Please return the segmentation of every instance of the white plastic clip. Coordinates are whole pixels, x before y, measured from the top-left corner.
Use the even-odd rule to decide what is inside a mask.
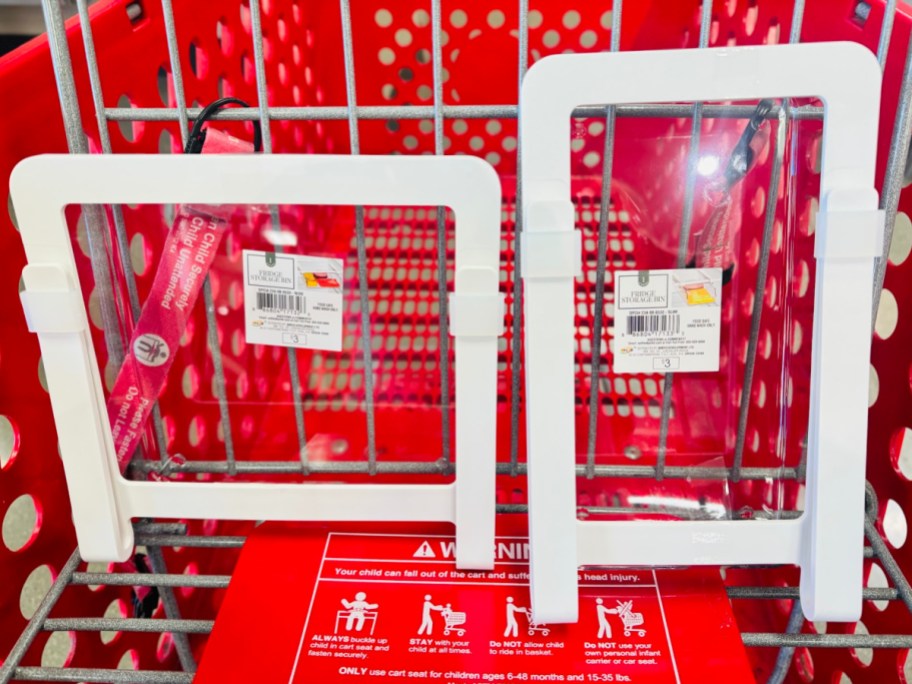
[[[484,294],[458,294],[454,293],[449,296],[449,316],[450,334],[454,337],[488,337],[495,338],[504,333],[505,305],[505,297],[502,293]]]
[[[882,256],[885,212],[877,209],[878,196],[874,188],[846,189],[839,188],[827,193],[824,197],[817,215],[815,247],[815,259],[872,259]]]
[[[580,276],[582,267],[581,258],[582,253],[581,234],[573,229],[574,223],[574,208],[572,202],[568,199],[562,200],[532,202],[528,206],[526,221],[527,228],[521,236],[521,253],[522,273],[523,279],[552,278],[572,278]]]
[[[80,333],[86,326],[85,310],[79,292],[68,284],[66,275],[62,269],[52,264],[29,265],[24,269],[23,278],[26,289],[19,294],[29,330],[34,333]]]

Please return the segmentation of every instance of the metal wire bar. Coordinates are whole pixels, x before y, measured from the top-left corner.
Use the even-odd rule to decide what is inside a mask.
[[[438,335],[439,339],[440,392],[441,428],[441,458],[445,468],[449,469],[451,461],[450,444],[450,381],[449,377],[450,363],[450,348],[448,310],[447,262],[446,206],[437,206],[437,269],[439,325]],[[434,137],[435,155],[444,155],[443,112],[443,94],[441,20],[441,0],[431,0],[432,59],[434,110]]]
[[[124,343],[121,336],[107,254],[113,252],[107,240],[103,214],[98,206],[82,208],[89,240],[92,265],[101,308],[109,361],[120,367],[124,357]],[[43,0],[43,6],[52,50],[68,140],[71,152],[78,153],[87,153],[88,149],[82,126],[65,31],[59,5],[55,0]],[[195,664],[185,637],[175,634],[175,645],[185,669],[195,669]],[[161,594],[166,609],[178,610],[172,590],[163,587]],[[101,125],[100,135],[107,135],[106,126]],[[130,260],[124,263],[124,271],[130,270]],[[177,613],[168,612],[171,617],[180,617]],[[101,97],[99,87],[97,97]]]
[[[731,586],[726,588],[727,594],[730,599],[768,600],[778,599],[789,600],[799,599],[799,587],[753,586]],[[863,600],[880,600],[891,601],[900,599],[898,592],[895,588],[885,587],[883,588],[864,588],[862,592]]]
[[[806,478],[807,462],[807,454],[808,442],[807,435],[801,440],[801,449],[798,466],[796,470],[798,480],[803,482]]]
[[[43,627],[43,631],[114,631],[159,633],[159,632],[207,634],[211,632],[214,624],[213,620],[123,618],[106,618],[75,617],[71,618],[59,618],[46,620]]]
[[[186,635],[180,632],[174,632],[172,636],[177,654],[182,667],[186,672],[195,672],[197,665],[196,660]],[[181,620],[181,613],[172,587],[163,585],[157,586],[166,617],[172,620]],[[147,555],[151,571],[158,575],[168,574],[166,564],[161,549],[148,544]]]
[[[874,556],[881,564],[888,578],[892,581],[899,596],[911,613],[912,611],[912,588],[900,567],[893,557],[886,543],[878,532],[874,523],[867,515],[865,521],[865,534],[870,544]]]
[[[17,680],[28,681],[40,681],[133,684],[192,684],[193,674],[173,671],[134,670],[82,668],[23,667],[16,669],[15,676]]]
[[[255,0],[250,5],[251,28],[252,34],[257,95],[257,111],[261,130],[263,150],[264,154],[271,154],[273,150],[272,145],[268,99],[260,2]],[[293,346],[286,349],[289,367],[289,375],[292,387],[293,409],[298,440],[300,471],[306,476],[310,471],[305,421],[303,412],[302,389],[297,351]],[[273,230],[281,230],[281,221],[278,206],[270,205],[270,216]],[[273,249],[280,254],[283,250],[281,245],[275,244]]]
[[[246,540],[246,536],[236,536],[178,535],[156,534],[138,534],[135,539],[137,545],[144,545],[148,547],[177,547],[200,548],[240,548]],[[168,574],[161,571],[154,571],[158,574]]]
[[[883,70],[887,59],[892,32],[894,24],[897,0],[887,0],[884,12],[884,17],[879,38],[877,52],[877,58],[882,70]]]
[[[804,11],[805,7],[805,0],[795,0],[792,16],[789,39],[789,44],[796,44],[800,42],[800,36],[803,24]]]
[[[679,269],[684,267],[689,243],[692,221],[696,176],[703,112],[703,104],[698,102],[693,104],[692,117],[692,126],[687,165],[685,190],[676,266]],[[664,376],[661,414],[656,465],[656,477],[659,481],[663,480],[666,463],[668,430],[671,415],[674,374],[668,371]],[[699,49],[708,47],[712,16],[712,0],[703,0],[701,7],[701,23],[699,39]]]
[[[42,5],[52,61],[54,68],[67,143],[70,153],[85,154],[89,152],[87,139],[84,132],[64,22],[58,0],[42,0]],[[98,297],[109,361],[118,368],[123,361],[123,345],[118,314],[113,293],[113,282],[108,256],[110,252],[104,214],[98,205],[84,205],[82,211],[95,283],[95,292]]]
[[[695,510],[672,507],[652,506],[620,507],[602,506],[579,506],[576,513],[580,519],[585,519],[591,515],[641,515],[645,513],[655,513],[667,515],[672,515],[681,520],[714,520],[719,518],[704,509]],[[523,514],[528,512],[528,506],[524,504],[496,504],[496,513],[515,513]],[[793,519],[801,516],[802,511],[783,511],[778,519]],[[759,511],[751,511],[756,515],[753,519],[761,519]],[[762,566],[745,566],[756,568]]]
[[[608,106],[605,122],[605,138],[603,152],[601,191],[601,202],[599,219],[596,276],[591,344],[589,412],[587,451],[587,477],[591,479],[595,477],[595,455],[598,433],[599,396],[604,316],[604,294],[608,239],[608,228],[610,212],[611,182],[613,162],[616,116],[616,106]],[[612,16],[610,52],[617,52],[620,47],[622,8],[622,0],[614,0],[612,7]]]
[[[519,457],[519,441],[522,387],[523,379],[521,371],[523,323],[523,297],[522,266],[520,243],[523,223],[523,197],[522,170],[523,154],[522,136],[517,136],[516,161],[516,193],[513,244],[513,273],[511,310],[512,318],[511,341],[511,365],[510,423],[511,427],[509,450],[510,475],[516,476],[520,470]],[[519,0],[518,17],[518,93],[521,93],[522,83],[528,67],[528,0]],[[517,104],[513,117],[517,118],[519,109]]]
[[[376,464],[374,470],[377,475],[383,473],[420,474],[447,474],[446,465],[440,460],[424,462],[381,462]],[[238,464],[238,474],[291,474],[300,472],[300,464],[288,461],[243,461]],[[328,462],[320,462],[309,463],[310,474],[346,474],[369,473],[371,470],[367,461]],[[189,461],[185,463],[171,465],[167,473],[223,473],[227,470],[223,461]],[[143,468],[154,470],[158,467],[154,464]]]
[[[674,517],[675,519],[692,521],[703,520],[720,520],[718,512],[701,505],[699,508],[677,506],[672,504],[666,505],[652,505],[638,504],[631,506],[601,506],[577,505],[577,517],[583,521],[593,515],[611,515],[640,516],[646,514],[660,514]],[[763,511],[745,511],[741,510],[739,520],[766,519]],[[790,511],[777,519],[791,519],[800,517],[801,511]]]
[[[112,150],[108,125],[105,115],[105,109],[91,22],[89,18],[87,0],[76,0],[82,33],[90,86],[94,104],[101,148],[104,154],[111,154]],[[127,235],[121,205],[113,205],[112,210],[120,257],[123,267],[130,305],[134,319],[138,318],[141,308],[135,274],[129,266],[131,262]]]
[[[910,138],[912,138],[912,34],[910,34],[892,134],[891,142],[880,200],[880,207],[885,213],[884,239],[881,257],[876,261],[873,296],[873,313],[871,325],[872,333],[875,327],[881,295],[883,288],[900,196],[905,179],[906,166],[909,154]]]
[[[361,341],[364,364],[364,376],[368,447],[368,472],[372,475],[377,472],[374,403],[374,372],[372,356],[366,245],[363,206],[356,206],[355,211],[355,222],[358,263],[359,296],[361,313]],[[350,7],[349,0],[340,0],[346,94],[351,154],[356,155],[360,153],[359,140],[358,115],[356,109],[356,87]]]
[[[144,521],[135,522],[133,527],[135,533],[160,533],[183,534],[187,533],[187,525],[184,523],[163,523]]]
[[[83,572],[74,572],[70,584],[77,585],[135,586],[214,588],[226,588],[231,580],[230,575],[159,574],[133,573]]]
[[[376,474],[444,474],[448,471],[440,460],[431,462],[383,462],[376,465]],[[732,473],[731,469],[723,467],[691,466],[670,466],[665,468],[665,477],[672,479],[729,479]],[[242,474],[287,474],[299,472],[297,464],[286,461],[251,461],[238,463],[238,472]],[[651,466],[621,465],[596,465],[593,472],[594,477],[626,477],[653,478],[657,470]],[[345,462],[315,462],[311,464],[311,474],[362,474],[370,472],[368,465],[365,461],[349,461]],[[753,480],[775,478],[797,480],[797,468],[741,468],[741,479]],[[185,463],[173,465],[168,473],[223,473],[227,471],[224,461],[189,461]],[[514,465],[501,462],[496,464],[497,474],[526,474],[527,466],[523,463]],[[588,466],[576,465],[576,476],[589,477]],[[141,466],[150,470],[156,469],[156,464]]]
[[[785,129],[788,124],[785,118],[779,120],[775,145],[775,155],[771,170],[767,198],[766,210],[754,291],[751,319],[739,407],[738,422],[733,460],[732,479],[734,483],[739,481],[743,460],[756,359],[762,313],[764,303],[773,230],[778,206],[778,189],[782,171],[785,143]]]
[[[782,684],[791,666],[793,656],[795,647],[791,645],[782,645],[779,649],[774,666],[774,668],[767,681],[767,684]],[[786,628],[786,634],[791,635],[799,633],[804,623],[804,617],[799,599],[794,599]]]
[[[112,150],[108,125],[104,115],[103,95],[91,23],[89,17],[87,0],[77,0],[77,6],[82,32],[90,85],[95,110],[101,148],[103,154],[111,154]],[[129,303],[134,321],[139,318],[141,308],[135,274],[131,266],[132,262],[129,249],[129,242],[121,205],[112,205],[111,208],[115,227],[116,243],[124,274]],[[160,461],[165,464],[169,460],[167,439],[158,400],[153,403],[152,416],[153,428]]]
[[[299,107],[267,107],[270,120],[309,121],[348,120],[350,108],[338,106],[303,106]],[[357,106],[352,108],[359,120],[408,120],[433,119],[435,114],[434,106],[381,106]],[[518,105],[494,104],[490,105],[444,105],[440,109],[444,119],[456,118],[475,119],[497,118],[514,119],[518,118]],[[693,105],[659,104],[627,104],[616,106],[616,115],[621,118],[692,118]],[[156,122],[179,121],[178,113],[172,108],[114,108],[105,108],[105,117],[111,121],[145,121]],[[702,118],[749,119],[756,107],[750,105],[704,105]],[[261,118],[258,110],[238,109],[225,109],[213,115],[212,120],[251,121]],[[790,107],[789,118],[795,120],[823,120],[823,108],[814,106]],[[608,105],[586,105],[576,107],[570,115],[576,118],[606,117]],[[187,108],[186,113],[191,121],[201,115],[202,107]],[[778,107],[774,107],[768,115],[770,119],[778,118]]]
[[[225,381],[218,338],[218,329],[208,273],[203,282],[204,301],[207,326],[207,337],[216,375],[215,386],[222,422],[226,448],[226,458],[230,471],[234,464],[233,442],[231,436],[231,425],[225,392]],[[163,20],[165,24],[167,45],[175,93],[176,105],[179,117],[182,147],[186,146],[188,134],[188,120],[174,16],[171,0],[162,0]],[[176,633],[172,635],[177,654],[182,667],[186,672],[196,672],[196,661],[185,634]],[[180,619],[180,610],[172,588],[161,586],[159,592],[166,616],[171,619]],[[148,548],[148,559],[154,573],[167,574],[166,563],[160,549]]]
[[[38,606],[6,658],[0,666],[0,684],[7,684],[16,673],[16,668],[32,644],[52,609],[68,584],[70,578],[81,561],[77,548],[72,554],[61,569],[59,574]]]
[[[213,389],[218,403],[224,441],[228,474],[234,477],[236,470],[236,461],[233,441],[232,426],[228,404],[225,372],[220,347],[216,315],[216,309],[209,276],[207,275],[202,288],[207,325],[207,340],[211,353],[213,364]]]
[[[185,146],[189,128],[189,117],[186,102],[176,29],[172,0],[161,0],[167,47],[175,96],[176,108],[168,108],[164,110],[175,116],[168,120],[176,120],[180,122],[180,127],[183,144]],[[195,112],[198,117],[201,110],[199,107]]]
[[[213,362],[215,395],[218,403],[224,438],[226,457],[229,467],[229,474],[233,474],[235,459],[230,414],[227,400],[225,376],[218,336],[218,326],[209,275],[205,275],[202,287],[207,328],[207,341]],[[186,147],[189,130],[189,120],[186,103],[173,10],[171,0],[162,0],[163,19],[165,24],[168,51],[173,83],[182,144],[182,148]]]
[[[742,640],[745,646],[758,647],[783,647],[836,648],[909,648],[912,644],[912,635],[817,634],[811,633],[790,634],[742,632]]]

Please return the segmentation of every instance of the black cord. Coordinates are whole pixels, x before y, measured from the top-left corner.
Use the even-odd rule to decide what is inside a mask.
[[[184,153],[189,154],[196,154],[201,153],[206,136],[206,132],[203,128],[205,123],[222,109],[230,105],[236,105],[244,107],[250,107],[245,101],[232,97],[225,97],[214,101],[204,108],[195,122],[189,136]],[[254,137],[253,143],[255,152],[260,152],[262,147],[262,134],[260,121],[253,121]]]
[[[733,151],[725,172],[725,178],[730,188],[742,180],[749,170],[754,160],[754,152],[750,145],[762,125],[765,121],[774,104],[772,99],[764,99],[759,102]]]

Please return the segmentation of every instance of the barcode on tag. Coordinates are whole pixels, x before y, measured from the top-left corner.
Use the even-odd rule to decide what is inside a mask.
[[[679,313],[663,312],[647,312],[645,313],[631,313],[626,320],[627,325],[626,330],[627,335],[642,336],[669,336],[679,334],[681,328],[680,317]]]
[[[283,311],[299,313],[304,313],[306,304],[305,298],[302,294],[259,291],[256,294],[256,309],[263,311]]]

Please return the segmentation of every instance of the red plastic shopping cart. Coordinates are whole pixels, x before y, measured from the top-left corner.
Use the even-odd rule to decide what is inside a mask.
[[[199,108],[221,96],[236,96],[255,106],[222,114],[223,129],[248,140],[255,120],[264,125],[264,152],[458,154],[480,155],[499,172],[504,189],[501,290],[508,296],[507,330],[498,357],[498,503],[503,513],[525,510],[520,279],[514,244],[522,225],[516,169],[522,161],[516,122],[518,82],[530,63],[556,52],[750,45],[792,41],[852,40],[877,51],[885,73],[877,181],[893,238],[884,269],[871,370],[865,610],[858,625],[806,624],[800,616],[793,568],[726,569],[726,583],[759,678],[775,681],[905,682],[912,637],[911,545],[906,544],[912,473],[910,386],[912,205],[907,164],[912,99],[911,14],[893,0],[669,0],[590,3],[370,0],[191,3],[183,0],[76,2],[83,19],[64,24],[57,0],[44,0],[48,33],[0,61],[1,177],[24,157],[42,152],[177,153]],[[682,224],[701,226],[710,212],[688,162],[693,145],[730,149],[757,103],[706,105],[702,127],[693,133],[693,104],[619,108],[613,129],[597,102],[574,113],[571,150],[577,228],[582,232],[584,270],[576,291],[576,387],[580,515],[781,517],[800,514],[808,348],[812,334],[813,240],[822,103],[809,99],[784,104],[793,133],[785,156],[763,150],[738,195],[740,218],[738,297],[729,297],[723,374],[680,383],[666,403],[660,374],[621,376],[611,372],[610,275],[617,268],[672,267]],[[242,312],[230,265],[243,244],[229,236],[214,284],[215,342],[226,363],[216,364],[206,331],[212,314],[198,305],[147,440],[150,458],[134,464],[133,478],[439,482],[453,475],[453,361],[445,324],[445,294],[452,268],[451,217],[437,208],[375,207],[356,210],[330,207],[276,207],[280,238],[346,258],[346,354],[300,353],[292,363],[285,352],[247,345],[237,331]],[[250,522],[137,520],[135,524],[150,572],[82,562],[76,549],[38,346],[21,316],[17,283],[24,260],[11,209],[0,221],[0,472],[1,566],[0,679],[190,682]],[[134,275],[138,300],[147,297],[173,206],[71,207],[73,242],[103,378],[117,371],[111,321],[129,330],[127,271]],[[162,598],[151,619],[132,617],[131,602],[139,586],[155,588]],[[603,197],[605,161],[611,154],[614,182]],[[777,163],[791,169],[771,188],[771,171]],[[763,292],[753,290],[760,268],[770,273]],[[111,283],[99,277],[101,263],[109,264]],[[364,312],[359,287],[370,292]],[[751,323],[756,301],[763,317]]]

